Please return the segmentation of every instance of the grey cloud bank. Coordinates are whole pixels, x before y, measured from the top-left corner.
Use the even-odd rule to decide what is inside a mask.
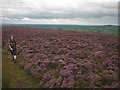
[[[69,24],[86,25],[99,25],[110,24],[117,25],[118,19],[118,0],[80,0],[11,0],[13,1],[8,0],[4,0],[3,2],[2,0],[2,20],[3,24],[7,23],[14,24],[51,24]]]

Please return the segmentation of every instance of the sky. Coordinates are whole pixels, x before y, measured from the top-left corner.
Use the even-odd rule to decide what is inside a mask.
[[[2,23],[5,24],[58,24],[83,25],[117,25],[118,21],[118,1],[120,0],[2,0]]]

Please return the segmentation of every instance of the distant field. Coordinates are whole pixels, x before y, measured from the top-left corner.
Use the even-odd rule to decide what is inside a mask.
[[[32,24],[20,24],[22,25],[18,24],[20,25],[3,25],[3,27],[19,27],[17,26],[22,27],[30,27],[42,29],[57,30],[67,30],[78,31],[82,31],[93,32],[106,34],[119,35],[120,35],[120,33],[118,33],[118,26],[109,25],[99,26],[93,26],[79,25],[46,25]]]

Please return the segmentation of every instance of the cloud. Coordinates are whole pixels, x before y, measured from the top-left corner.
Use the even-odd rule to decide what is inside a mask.
[[[21,20],[26,21],[28,21],[30,19],[25,17]]]
[[[57,24],[90,24],[117,24],[118,6],[118,0],[11,0],[13,1],[8,0],[4,0],[3,2],[2,0],[3,6],[2,10],[3,14],[3,23],[36,23]]]

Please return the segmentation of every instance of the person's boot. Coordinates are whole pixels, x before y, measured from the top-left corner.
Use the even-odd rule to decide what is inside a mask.
[[[14,59],[15,64],[16,63],[16,59]]]

